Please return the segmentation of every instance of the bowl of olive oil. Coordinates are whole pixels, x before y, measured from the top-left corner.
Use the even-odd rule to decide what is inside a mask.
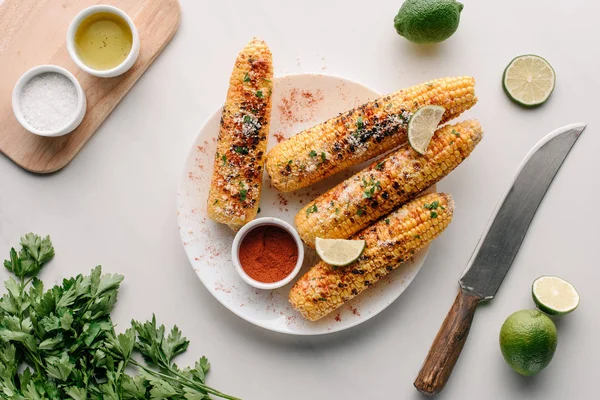
[[[139,54],[140,44],[139,35],[133,22],[127,14],[114,6],[104,5],[95,5],[82,10],[73,20],[67,32],[67,49],[74,62],[83,70],[95,76],[106,78],[118,76],[126,72],[135,64]]]

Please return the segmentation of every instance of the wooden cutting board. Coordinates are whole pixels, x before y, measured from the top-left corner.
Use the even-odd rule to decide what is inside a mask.
[[[177,0],[113,0],[105,1],[83,0],[4,0],[0,5],[0,151],[22,167],[35,173],[50,173],[60,169],[69,163],[172,38],[179,26],[180,6]],[[25,71],[39,64],[56,64],[72,72],[79,81],[87,97],[87,112],[80,126],[71,133],[63,137],[51,138],[39,137],[28,132],[19,124],[12,111],[12,90],[17,80]],[[120,8],[132,18],[139,33],[141,44],[139,57],[135,65],[125,74],[119,77],[106,79],[92,76],[79,69],[69,57],[66,46],[66,32],[71,21],[80,10],[95,4],[109,4]]]

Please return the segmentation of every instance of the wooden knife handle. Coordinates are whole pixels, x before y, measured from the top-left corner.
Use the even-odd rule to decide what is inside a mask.
[[[467,338],[473,319],[477,304],[482,300],[480,298],[461,289],[458,294],[451,309],[448,313],[433,342],[429,352],[413,385],[422,393],[429,395],[433,395],[439,393],[444,387],[449,378]]]

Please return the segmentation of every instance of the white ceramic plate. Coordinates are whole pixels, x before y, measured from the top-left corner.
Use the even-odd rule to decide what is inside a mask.
[[[349,303],[317,322],[306,321],[292,309],[287,300],[289,291],[293,283],[275,291],[262,291],[248,286],[237,274],[231,261],[230,254],[234,234],[229,228],[208,219],[206,206],[221,112],[220,108],[208,121],[195,140],[186,161],[178,192],[178,220],[181,239],[192,267],[208,290],[227,308],[244,319],[263,328],[287,334],[312,335],[331,333],[355,326],[378,314],[400,296],[414,278],[424,262],[428,248],[424,249],[397,270]],[[312,74],[282,76],[274,80],[273,105],[269,143],[269,149],[280,141],[302,130],[379,96],[377,92],[353,81],[333,76]],[[357,167],[312,186],[294,193],[280,193],[269,185],[269,177],[265,174],[259,217],[271,216],[280,218],[292,224],[295,214],[308,202],[357,170]],[[307,248],[304,266],[299,277],[318,260],[314,251]]]

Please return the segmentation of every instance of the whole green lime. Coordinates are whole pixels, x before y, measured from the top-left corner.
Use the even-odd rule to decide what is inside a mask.
[[[406,0],[402,5],[398,13],[394,19],[394,25],[398,34],[415,43],[425,44],[426,43],[438,43],[448,38],[454,34],[458,27],[463,4],[454,0]]]
[[[522,310],[514,313],[508,317],[502,326],[500,333],[500,347],[505,360],[515,371],[524,376],[534,375],[546,367],[552,359],[557,346],[557,333],[555,325],[549,317],[537,310]]]

